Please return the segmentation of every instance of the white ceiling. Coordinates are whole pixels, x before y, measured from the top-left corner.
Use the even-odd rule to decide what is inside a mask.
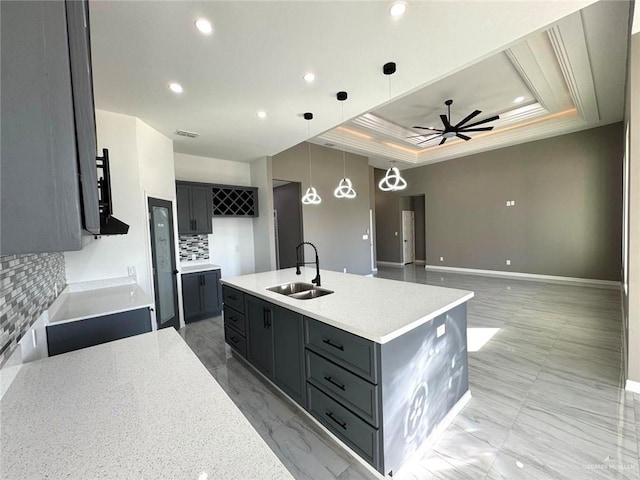
[[[97,108],[134,115],[174,140],[175,151],[242,162],[275,154],[307,139],[307,124],[300,116],[307,110],[316,114],[309,126],[315,142],[324,144],[342,119],[335,93],[341,89],[350,92],[344,107],[345,119],[353,119],[348,128],[360,128],[353,122],[369,111],[389,124],[401,126],[438,120],[443,100],[454,98],[452,116],[459,119],[477,107],[486,115],[509,110],[515,92],[526,97],[529,110],[514,115],[519,119],[542,115],[538,101],[551,113],[563,100],[550,100],[560,89],[541,88],[541,83],[557,83],[559,65],[548,70],[552,73],[535,76],[535,58],[544,57],[537,69],[542,70],[548,60],[549,41],[533,40],[518,51],[524,39],[588,5],[593,0],[487,2],[483,0],[410,2],[406,16],[396,21],[388,16],[389,1],[314,2],[310,1],[276,2],[93,1],[90,6],[95,98]],[[618,95],[619,77],[624,79],[623,59],[609,49],[619,44],[620,24],[621,2],[600,2],[579,17],[583,40],[570,40],[581,31],[571,19],[556,35],[563,48],[579,59],[573,90],[584,96],[581,114],[590,115],[595,101],[598,118],[585,120],[597,125],[619,115],[621,107],[600,100]],[[348,145],[346,149],[370,155],[373,163],[395,157],[370,146]],[[212,36],[202,36],[192,25],[198,16],[212,20],[215,30]],[[434,160],[426,154],[403,152],[408,165]],[[381,73],[383,63],[395,60],[399,71],[390,79]],[[593,69],[591,97],[581,78],[583,69]],[[197,139],[186,139],[173,134],[177,128],[201,133]],[[184,86],[184,93],[175,95],[166,86],[175,80]],[[318,79],[310,86],[301,76],[311,69]],[[514,58],[522,60],[530,77],[514,66]],[[255,115],[259,109],[268,112],[264,121]],[[611,63],[594,61],[593,56],[608,58]],[[486,143],[485,139],[473,139],[468,145]],[[332,137],[345,137],[344,131],[334,131]],[[455,141],[447,148],[457,155]],[[587,62],[580,56],[589,46]],[[511,46],[516,52],[501,53]],[[488,145],[495,149],[495,138]],[[592,37],[595,45],[584,41]]]

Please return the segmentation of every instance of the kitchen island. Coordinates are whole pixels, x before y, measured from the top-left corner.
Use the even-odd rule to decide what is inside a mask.
[[[99,478],[120,479],[292,479],[290,474],[173,328],[168,328],[76,351],[23,365],[0,402],[0,422],[2,429],[0,455],[0,478],[13,479],[52,478],[95,479]]]
[[[273,287],[299,282],[310,282],[317,272],[306,267],[299,276],[293,268],[232,278],[223,280],[225,338],[234,351],[270,380],[349,449],[382,475],[392,475],[453,416],[469,398],[466,340],[466,302],[473,297],[473,292],[320,270],[322,287],[332,292],[315,298],[303,299],[269,290]]]

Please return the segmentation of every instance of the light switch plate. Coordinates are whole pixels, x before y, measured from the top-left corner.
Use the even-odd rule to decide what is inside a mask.
[[[369,237],[368,234],[363,234],[362,237],[363,240],[368,240]]]

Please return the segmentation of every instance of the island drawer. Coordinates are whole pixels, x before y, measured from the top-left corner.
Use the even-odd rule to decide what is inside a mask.
[[[240,333],[244,336],[246,336],[246,322],[245,315],[238,312],[234,309],[229,306],[226,306],[223,313],[225,326],[228,326]]]
[[[223,302],[225,306],[230,306],[237,311],[244,314],[244,293],[238,290],[232,288],[224,284],[222,288],[223,292]]]
[[[245,337],[241,335],[233,329],[226,325],[224,326],[225,333],[225,339],[226,343],[244,357],[246,358],[247,354],[247,348],[246,341]]]
[[[305,317],[305,346],[310,349],[329,359],[369,381],[378,384],[378,369],[379,347],[373,342],[310,318]]]
[[[307,381],[342,404],[375,427],[379,427],[379,412],[378,387],[364,380],[343,368],[306,349]]]
[[[368,462],[379,470],[380,454],[380,431],[374,428],[313,386],[307,384],[308,409],[312,415],[333,433],[353,449]]]

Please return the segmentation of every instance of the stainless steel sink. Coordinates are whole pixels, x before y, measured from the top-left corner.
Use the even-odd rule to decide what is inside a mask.
[[[294,294],[308,291],[314,288],[314,285],[310,283],[300,282],[293,283],[289,283],[278,285],[271,287],[267,288],[268,291],[270,291],[288,296]]]
[[[299,299],[309,299],[316,298],[330,294],[335,292],[324,288],[317,287],[310,283],[300,282],[296,282],[292,283],[287,283],[267,288],[267,290],[294,298]]]
[[[307,299],[311,299],[320,297],[334,293],[333,291],[319,287],[315,287],[310,290],[302,292],[289,295],[291,298],[302,299],[302,300]]]

